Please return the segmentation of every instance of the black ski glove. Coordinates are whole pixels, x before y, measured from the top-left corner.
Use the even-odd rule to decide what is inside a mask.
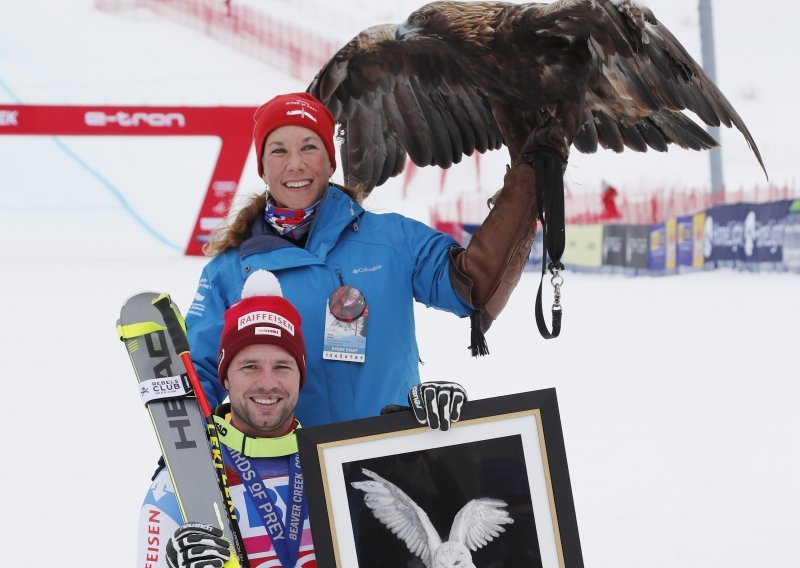
[[[408,393],[409,403],[419,424],[426,424],[432,429],[449,430],[451,423],[460,419],[462,405],[468,399],[463,386],[453,382],[426,382],[413,386]]]
[[[179,528],[169,540],[166,547],[166,557],[168,568],[221,568],[230,557],[231,544],[224,538],[222,530],[210,525],[198,523],[186,523]]]

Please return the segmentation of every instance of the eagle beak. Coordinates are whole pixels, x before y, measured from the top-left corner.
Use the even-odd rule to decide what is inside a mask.
[[[396,41],[401,41],[413,35],[416,30],[410,27],[404,23],[399,25],[398,25],[395,36]]]

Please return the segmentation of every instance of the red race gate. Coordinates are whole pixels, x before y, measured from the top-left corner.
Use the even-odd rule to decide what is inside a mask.
[[[242,174],[252,141],[253,116],[256,107],[164,107],[0,105],[0,135],[35,135],[66,136],[71,135],[128,136],[215,136],[221,139],[220,151],[189,241],[185,250],[186,255],[200,255],[209,234],[226,215]]]

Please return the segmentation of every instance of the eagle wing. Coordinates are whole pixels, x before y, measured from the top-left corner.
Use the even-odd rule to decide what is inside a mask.
[[[318,74],[307,90],[330,108],[340,126],[345,183],[367,193],[403,170],[407,154],[419,166],[436,165],[446,168],[476,150],[498,149],[504,142],[512,148],[520,148],[530,131],[542,125],[536,115],[558,107],[567,141],[583,152],[596,152],[598,145],[620,152],[626,147],[637,151],[666,150],[670,144],[697,150],[718,146],[716,141],[683,111],[690,110],[708,125],[737,127],[767,173],[754,140],[738,113],[673,35],[646,9],[629,0],[560,0],[551,4],[529,4],[439,2],[430,5],[463,27],[468,5],[471,18],[486,18],[484,28],[492,28],[492,40],[472,45],[468,61],[456,34],[418,33],[401,41],[395,40],[398,26],[386,24],[366,29],[339,50]]]
[[[445,168],[459,162],[464,155],[501,148],[503,140],[485,94],[458,67],[460,56],[455,47],[435,37],[422,37],[403,42],[394,40],[398,26],[386,24],[367,28],[339,50],[317,75],[307,90],[331,110],[340,127],[341,153],[346,185],[360,189],[367,195],[376,186],[402,172],[407,154],[415,164],[422,166],[435,165]]]
[[[473,551],[484,546],[505,531],[504,525],[514,522],[506,509],[507,503],[501,500],[486,498],[472,499],[457,513],[450,531],[449,541],[455,541],[463,544]]]
[[[405,543],[410,552],[420,557],[427,566],[431,566],[433,553],[441,544],[441,539],[429,519],[428,515],[409,497],[401,489],[372,471],[362,468],[363,473],[373,481],[366,481],[352,482],[351,486],[364,491],[364,502],[372,511],[373,515],[393,533]]]
[[[734,126],[741,132],[766,174],[764,163],[753,138],[740,116],[724,95],[668,29],[656,19],[651,11],[628,0],[561,0],[543,8],[524,12],[519,22],[543,33],[586,38],[596,70],[595,79],[586,96],[585,121],[574,141],[575,147],[584,152],[595,152],[598,143],[619,152],[626,146],[637,151],[644,151],[649,147],[665,152],[669,143],[698,151],[714,147],[718,144],[704,129],[680,111],[690,110],[709,126]]]

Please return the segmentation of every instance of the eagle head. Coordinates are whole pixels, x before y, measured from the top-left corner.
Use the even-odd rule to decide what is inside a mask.
[[[456,39],[466,42],[486,44],[494,33],[494,27],[493,22],[501,3],[495,2],[470,2],[436,1],[425,5],[411,13],[405,21],[398,26],[395,39],[400,41],[421,36],[436,37],[440,39]]]
[[[406,20],[398,26],[396,34],[396,40],[400,41],[423,35],[437,34],[436,30],[443,31],[445,22],[440,5],[448,3],[444,2],[433,2],[419,8],[410,14]]]

